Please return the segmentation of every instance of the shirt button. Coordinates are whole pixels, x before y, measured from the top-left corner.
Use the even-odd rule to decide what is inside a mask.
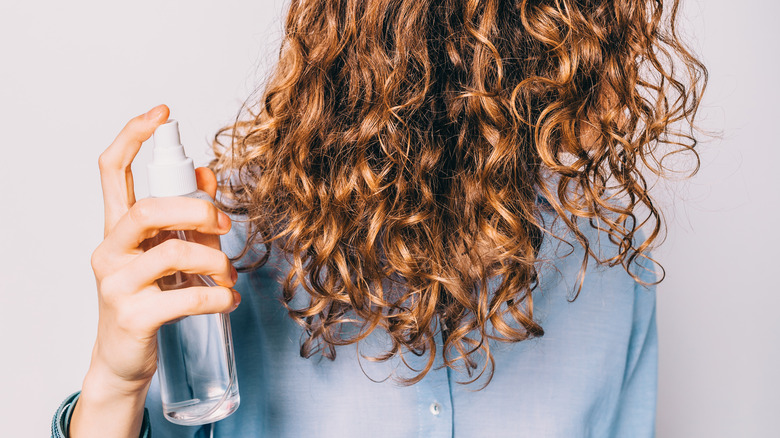
[[[440,414],[441,410],[441,406],[439,403],[433,402],[429,407],[430,412],[434,415],[437,416]]]

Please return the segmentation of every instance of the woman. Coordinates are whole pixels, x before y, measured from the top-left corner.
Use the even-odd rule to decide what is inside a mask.
[[[300,0],[291,4],[278,66],[260,101],[216,136],[211,169],[198,169],[199,186],[214,195],[219,187],[221,210],[193,199],[152,199],[135,202],[129,166],[141,145],[170,114],[164,105],[132,120],[99,159],[106,210],[106,236],[91,258],[99,290],[100,319],[91,365],[80,392],[65,401],[55,417],[54,433],[72,436],[174,436],[652,436],[655,410],[656,352],[654,283],[658,280],[649,251],[663,227],[642,172],[662,173],[661,157],[696,146],[691,131],[707,70],[680,42],[674,28],[678,5],[644,0],[431,1],[417,0]],[[163,323],[186,315],[232,311],[232,321],[242,401],[237,413],[213,425],[185,428],[162,419],[157,383],[155,333]],[[163,229],[191,229],[219,236],[243,273],[239,274],[220,250],[193,243],[143,252],[141,243]],[[161,294],[154,280],[177,270],[211,275],[220,286]]]

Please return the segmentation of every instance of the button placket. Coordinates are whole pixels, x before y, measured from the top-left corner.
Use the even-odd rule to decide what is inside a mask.
[[[419,433],[419,438],[452,438],[453,424],[449,370],[443,363],[443,340],[441,334],[437,332],[436,341],[436,349],[434,361],[430,370],[422,380],[414,385],[417,390],[418,399]]]

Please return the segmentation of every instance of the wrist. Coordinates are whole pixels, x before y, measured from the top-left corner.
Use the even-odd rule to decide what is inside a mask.
[[[87,398],[104,403],[109,403],[115,400],[120,400],[124,401],[137,399],[144,400],[152,378],[141,380],[129,381],[111,372],[108,368],[93,360],[82,384],[82,399],[86,396]]]

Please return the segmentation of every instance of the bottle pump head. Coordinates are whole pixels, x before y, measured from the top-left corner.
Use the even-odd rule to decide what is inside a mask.
[[[181,143],[178,122],[170,118],[166,123],[159,126],[153,134],[154,145],[152,162],[148,164],[148,173],[150,196],[155,197],[180,196],[197,191],[197,184],[194,167],[193,160],[187,157]]]

